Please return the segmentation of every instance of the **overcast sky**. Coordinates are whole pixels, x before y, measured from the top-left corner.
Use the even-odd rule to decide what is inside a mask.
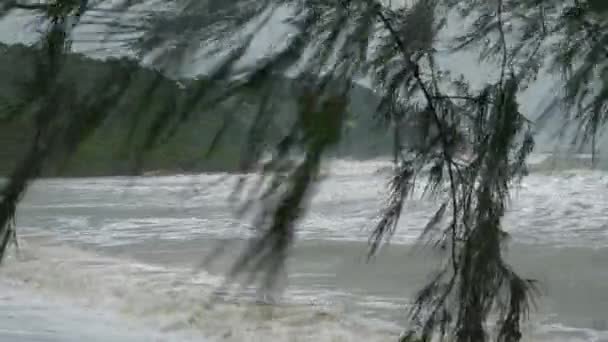
[[[479,63],[474,52],[463,53],[439,54],[437,58],[439,65],[455,74],[461,73],[475,87],[480,87],[491,78],[496,76],[498,67]],[[244,59],[243,64],[251,63],[270,52],[280,48],[285,42],[290,27],[282,22],[289,12],[288,10],[278,10],[268,24],[261,30],[248,51]],[[72,47],[75,52],[82,52],[92,57],[119,56],[130,56],[130,52],[114,43],[106,41],[100,27],[91,25],[81,25],[75,30],[73,37],[75,42]],[[32,43],[39,35],[40,21],[33,16],[24,14],[24,12],[16,12],[0,21],[0,41],[7,43]],[[533,118],[545,108],[548,102],[557,95],[554,90],[556,79],[542,74],[539,79],[527,90],[521,94],[521,103],[523,111]],[[209,67],[209,63],[205,63],[200,59],[192,59],[184,64],[184,76],[195,76],[204,73]],[[464,31],[465,22],[451,18],[446,29],[440,34],[442,40]],[[82,20],[87,21],[86,13]],[[442,50],[440,42],[438,49]]]

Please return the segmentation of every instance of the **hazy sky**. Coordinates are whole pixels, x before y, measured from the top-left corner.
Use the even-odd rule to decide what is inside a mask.
[[[439,65],[455,74],[461,73],[469,80],[474,87],[480,87],[492,77],[496,77],[498,68],[479,62],[474,52],[463,53],[438,54],[437,58]],[[245,57],[242,64],[248,64],[265,55],[280,48],[288,40],[289,26],[282,22],[290,11],[286,9],[278,9],[268,24],[259,33]],[[129,51],[119,47],[114,43],[104,40],[104,34],[100,32],[100,27],[91,25],[81,25],[75,31],[73,36],[74,40],[73,49],[77,52],[85,53],[93,57],[103,57],[109,55],[130,55]],[[0,42],[13,43],[19,42],[32,43],[38,36],[36,29],[42,27],[35,17],[17,12],[0,21]],[[550,99],[557,95],[554,90],[556,79],[543,74],[529,89],[522,93],[521,100],[522,109],[533,118],[539,113]],[[186,75],[194,76],[204,73],[209,69],[209,63],[202,62],[209,59],[194,58],[186,62],[183,71]],[[440,34],[440,40],[444,40],[458,33],[464,32],[466,22],[450,18],[447,28]],[[87,21],[86,13],[82,20]],[[438,50],[442,50],[440,41]],[[394,5],[397,0],[393,0]],[[126,22],[130,18],[125,18]]]

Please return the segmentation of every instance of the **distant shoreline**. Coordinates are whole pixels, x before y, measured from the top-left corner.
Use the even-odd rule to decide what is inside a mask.
[[[246,170],[235,168],[222,168],[218,167],[198,168],[189,170],[181,169],[153,169],[143,170],[139,172],[110,172],[106,173],[86,172],[80,172],[76,173],[68,172],[64,173],[60,172],[45,173],[38,179],[70,179],[93,178],[130,177],[142,177],[147,178],[177,176],[191,176],[203,174],[248,174],[260,171],[260,166],[255,166]],[[583,170],[608,170],[608,165],[605,158],[597,158],[595,167],[593,166],[591,156],[587,154],[577,154],[573,156],[565,156],[557,154],[547,153],[540,153],[531,156],[528,160],[528,169],[531,173],[563,171],[580,169]],[[384,166],[375,171],[378,175],[392,172],[392,166]],[[355,159],[359,161],[370,161],[377,160],[376,158],[364,159]],[[0,178],[6,179],[9,175],[0,175]]]

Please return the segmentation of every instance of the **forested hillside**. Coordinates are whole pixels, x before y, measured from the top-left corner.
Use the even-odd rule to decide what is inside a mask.
[[[112,72],[131,72],[134,76],[127,101],[118,100],[114,111],[92,137],[79,147],[78,152],[64,165],[47,165],[44,172],[45,176],[88,176],[123,175],[150,171],[177,172],[233,171],[238,169],[243,146],[246,142],[248,123],[256,117],[252,104],[263,100],[255,88],[245,89],[236,96],[208,111],[203,102],[187,117],[181,118],[175,125],[175,129],[157,144],[142,155],[135,152],[142,143],[142,134],[155,124],[155,113],[172,98],[178,103],[190,93],[196,93],[202,86],[208,86],[204,80],[187,80],[179,82],[168,78],[157,71],[142,67],[135,62],[127,59],[96,60],[77,54],[71,54],[62,74],[65,80],[72,81],[78,91],[72,96],[82,96],[106,75]],[[36,58],[34,48],[22,45],[0,45],[0,114],[2,118],[0,126],[0,174],[5,175],[11,170],[27,148],[33,132],[33,125],[30,117],[19,109],[19,105],[28,101]],[[335,156],[359,158],[373,158],[388,152],[390,142],[380,122],[373,114],[378,100],[371,90],[358,85],[353,85],[354,89],[350,93],[350,118],[341,144],[332,152]],[[281,78],[273,92],[271,110],[281,112],[273,117],[275,122],[267,137],[278,140],[287,130],[295,114],[295,89],[300,86],[290,79]],[[220,140],[214,139],[220,130],[225,130]],[[143,116],[145,120],[134,120],[138,116]]]

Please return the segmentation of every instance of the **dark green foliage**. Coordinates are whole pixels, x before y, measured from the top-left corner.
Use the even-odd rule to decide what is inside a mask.
[[[511,187],[527,173],[525,161],[533,147],[532,122],[518,107],[518,95],[547,65],[564,77],[566,124],[574,119],[584,140],[595,135],[606,120],[607,42],[605,7],[600,1],[516,0],[417,0],[410,6],[390,8],[375,0],[245,0],[223,3],[183,0],[166,10],[143,12],[135,24],[144,34],[128,44],[143,57],[158,47],[172,46],[154,58],[166,73],[178,73],[182,62],[200,43],[206,47],[202,58],[214,58],[215,63],[203,81],[183,92],[169,86],[164,88],[161,75],[135,90],[95,80],[92,94],[69,97],[73,85],[61,83],[56,64],[66,61],[64,50],[69,47],[67,30],[59,25],[67,16],[83,11],[74,2],[55,0],[48,5],[19,7],[44,12],[51,20],[46,49],[40,48],[41,62],[31,68],[40,90],[32,91],[31,99],[47,102],[35,112],[36,133],[32,150],[15,170],[4,192],[0,222],[3,252],[13,229],[10,220],[28,181],[39,176],[41,165],[57,154],[68,156],[111,114],[106,94],[126,99],[131,122],[126,146],[134,146],[133,155],[138,159],[158,143],[179,130],[179,123],[208,108],[227,107],[209,144],[208,155],[212,155],[230,127],[241,124],[245,127],[242,168],[258,163],[264,151],[271,152],[271,159],[263,164],[260,177],[270,185],[252,194],[243,211],[254,201],[264,204],[254,223],[258,234],[251,240],[231,270],[228,281],[247,273],[246,284],[257,282],[265,291],[274,288],[294,241],[296,224],[304,212],[324,157],[343,140],[354,79],[371,75],[373,91],[380,97],[376,114],[386,131],[391,133],[395,168],[387,202],[370,236],[371,258],[396,229],[404,201],[417,181],[427,182],[425,194],[433,196],[442,203],[421,237],[445,254],[445,264],[415,298],[410,315],[412,328],[403,341],[441,339],[461,342],[486,341],[491,335],[486,327],[489,319],[496,313],[496,340],[509,342],[521,340],[521,324],[528,311],[535,288],[534,281],[522,278],[503,260],[503,250],[508,237],[501,224]],[[447,11],[455,11],[472,21],[468,32],[454,40],[454,50],[480,48],[480,58],[495,64],[497,72],[482,89],[471,89],[462,78],[441,70],[435,61],[434,49],[438,31],[445,25]],[[283,42],[283,46],[251,64],[240,63],[260,29],[282,11],[292,32]],[[285,120],[284,130],[273,136],[270,128],[280,112],[271,100],[279,79],[290,71],[302,85],[294,91],[294,115]],[[240,120],[234,95],[254,93],[252,120]],[[18,101],[6,118],[25,112]],[[139,0],[116,9],[128,13]],[[247,179],[243,178],[234,192],[241,191]],[[160,98],[153,105],[141,99]],[[38,148],[40,136],[45,140],[44,148]],[[69,103],[72,110],[57,113]],[[150,120],[142,125],[144,112]],[[9,14],[10,5],[0,9]]]
[[[42,170],[42,176],[88,176],[121,175],[161,170],[165,172],[247,171],[256,166],[257,160],[266,150],[263,145],[272,145],[289,126],[295,117],[294,112],[298,102],[291,97],[300,91],[296,80],[278,77],[269,91],[251,84],[218,105],[208,106],[197,93],[200,88],[207,88],[209,82],[204,79],[185,82],[183,86],[152,69],[140,67],[134,60],[123,58],[119,59],[95,60],[76,54],[67,54],[61,79],[74,84],[75,92],[79,97],[96,92],[112,74],[131,74],[130,82],[123,95],[115,101],[111,111],[91,136],[84,140],[65,163],[51,163]],[[33,122],[30,115],[24,115],[24,106],[37,96],[30,86],[33,76],[19,72],[24,69],[29,71],[37,56],[34,48],[21,45],[6,46],[0,44],[4,52],[0,57],[3,77],[0,81],[0,99],[4,104],[4,120],[0,126],[0,135],[4,142],[0,167],[0,174],[8,175],[25,150],[30,138],[33,134]],[[348,116],[350,126],[344,130],[342,142],[328,153],[364,159],[384,154],[389,143],[379,126],[371,130],[373,102],[378,100],[370,90],[354,85]],[[245,166],[240,159],[241,155],[253,159]],[[261,104],[260,96],[265,99],[266,104]],[[363,143],[360,136],[368,137]],[[176,115],[178,108],[182,114]]]

